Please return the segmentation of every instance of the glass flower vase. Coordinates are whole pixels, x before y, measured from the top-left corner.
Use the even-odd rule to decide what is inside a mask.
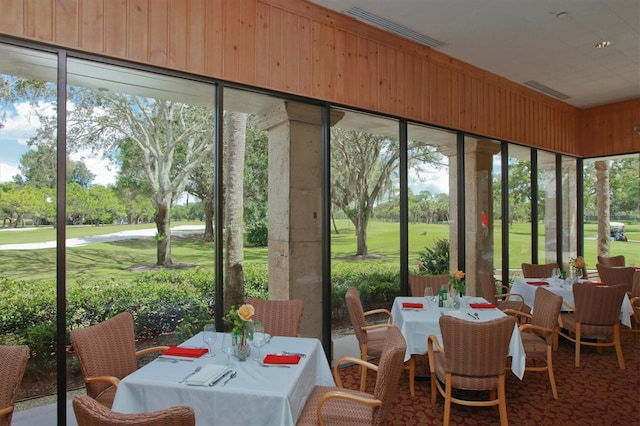
[[[252,323],[247,323],[243,328],[242,332],[238,333],[234,333],[232,338],[233,350],[233,355],[240,361],[246,361],[250,357],[253,335],[253,328]]]

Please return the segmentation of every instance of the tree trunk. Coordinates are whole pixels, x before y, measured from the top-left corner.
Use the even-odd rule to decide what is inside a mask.
[[[157,233],[156,237],[157,243],[157,265],[162,266],[167,266],[172,264],[171,253],[170,213],[170,203],[165,199],[157,203],[157,212],[155,217],[155,221],[157,229]]]
[[[242,304],[244,300],[243,248],[243,190],[246,125],[246,114],[227,111],[225,128],[228,139],[225,145],[225,158],[226,172],[224,229],[225,247],[225,310],[234,305]]]
[[[208,242],[213,242],[214,240],[213,224],[214,206],[212,198],[208,198],[203,200],[203,204],[205,217],[204,216],[205,226],[205,230],[203,238],[203,242],[207,243]]]
[[[358,212],[357,217],[358,217],[356,225],[357,243],[357,250],[356,255],[362,256],[366,256],[368,253],[367,234],[367,230],[368,220],[366,216],[360,212]]]
[[[599,256],[608,256],[610,251],[610,198],[609,175],[608,161],[595,161],[596,177],[596,187],[598,227],[597,246],[597,252]]]

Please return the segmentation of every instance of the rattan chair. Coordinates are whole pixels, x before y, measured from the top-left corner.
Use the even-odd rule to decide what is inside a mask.
[[[551,277],[554,268],[559,268],[558,263],[538,264],[522,263],[521,266],[524,278],[544,278]]]
[[[443,342],[441,346],[437,337],[431,334],[427,340],[431,382],[431,403],[435,404],[438,391],[445,398],[443,422],[445,426],[449,424],[451,416],[451,403],[470,406],[499,406],[500,425],[508,425],[506,405],[505,374],[509,349],[509,345],[516,321],[512,316],[506,316],[490,321],[469,321],[444,314],[439,321]],[[489,400],[482,400],[475,391],[489,391]],[[470,399],[463,399],[470,390],[472,394]],[[453,389],[460,390],[454,396]]]
[[[304,306],[303,301],[298,299],[286,300],[268,300],[251,297],[247,299],[247,303],[253,305],[256,310],[252,320],[261,322],[265,331],[273,336],[277,336],[300,337],[300,323],[302,318]]]
[[[631,267],[608,266],[601,264],[596,265],[600,279],[600,280],[610,286],[618,284],[625,284],[627,293],[631,293],[635,270],[635,268]]]
[[[537,288],[535,294],[533,315],[527,314],[517,311],[505,310],[505,313],[528,318],[527,324],[520,325],[521,338],[525,349],[527,362],[526,371],[547,371],[554,399],[558,399],[557,389],[554,377],[552,356],[558,330],[558,321],[563,301],[562,297],[551,292],[544,288]]]
[[[623,255],[609,256],[602,256],[598,255],[597,257],[598,263],[607,266],[612,266],[623,267],[626,265],[625,260],[625,256]]]
[[[136,414],[126,414],[115,412],[86,395],[79,395],[73,398],[72,404],[78,426],[123,426],[127,425],[134,426],[191,426],[195,425],[195,414],[193,409],[188,406],[177,406],[155,411]]]
[[[29,356],[29,348],[25,345],[10,346],[6,345],[0,345],[0,426],[7,426],[11,424],[15,401],[19,387],[21,383]]]
[[[482,292],[482,296],[489,302],[495,304],[498,309],[503,310],[509,309],[526,313],[531,313],[531,308],[524,302],[524,298],[521,294],[515,293],[510,293],[508,287],[503,285],[501,288],[505,293],[497,293],[495,278],[492,272],[483,271],[479,273]],[[507,300],[507,298],[513,299],[515,300]]]
[[[615,347],[620,369],[625,369],[620,337],[620,323],[619,318],[621,305],[626,291],[626,284],[621,284],[610,286],[597,286],[586,284],[576,284],[572,285],[575,305],[573,313],[562,313],[560,317],[560,329],[559,334],[575,344],[575,366],[580,367],[580,349],[582,345],[602,347],[611,346]]]
[[[364,312],[358,290],[354,287],[349,287],[345,295],[345,299],[353,329],[359,344],[362,361],[368,361],[372,358],[377,358],[382,354],[388,329],[393,326],[393,321],[391,312],[386,309],[376,309]],[[410,376],[410,391],[412,396],[415,395],[415,384],[414,380],[415,368],[415,361],[413,357],[409,360],[408,368]],[[361,367],[361,376],[360,391],[364,392],[366,388],[367,368]],[[382,323],[373,323],[372,318],[381,318]]]
[[[81,329],[71,330],[70,337],[72,348],[78,357],[83,378],[86,385],[87,395],[95,399],[106,407],[111,408],[116,389],[120,380],[134,371],[138,368],[137,357],[144,354],[167,350],[168,346],[161,346],[144,349],[136,352],[133,317],[129,312],[123,312],[101,323]]]
[[[631,330],[635,333],[636,340],[640,334],[640,278],[634,281],[632,288],[630,302],[632,306],[633,310],[632,319],[632,326]]]
[[[413,297],[423,297],[425,288],[430,286],[433,290],[433,294],[437,295],[442,285],[448,285],[449,281],[449,276],[445,274],[443,275],[428,276],[414,275],[409,275],[410,292]]]
[[[392,326],[387,331],[383,349],[377,366],[371,363],[352,357],[345,357],[336,361],[333,368],[333,373],[337,386],[316,386],[309,397],[298,420],[297,425],[360,425],[364,426],[377,425],[385,425],[397,391],[400,377],[403,369],[403,362],[406,349],[406,342],[399,329]],[[350,389],[343,388],[342,382],[339,370],[343,365],[348,363],[360,365],[360,367],[372,370],[377,372],[376,384],[372,394]]]

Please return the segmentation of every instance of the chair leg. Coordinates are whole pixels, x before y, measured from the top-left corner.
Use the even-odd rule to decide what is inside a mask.
[[[506,396],[505,377],[504,373],[499,376],[498,389],[498,401],[500,416],[500,422],[501,426],[508,426],[508,420],[506,406]]]
[[[431,389],[431,404],[435,404],[437,396],[437,391],[438,393],[436,382],[437,378],[435,373],[431,371],[430,375]]]
[[[451,373],[447,373],[446,376],[445,387],[446,385],[445,392],[444,413],[443,426],[448,426],[450,422],[451,410],[452,388],[452,377]]]
[[[367,370],[364,366],[360,366],[361,372],[360,376],[361,374],[360,391],[365,393],[366,387]]]
[[[614,343],[620,369],[625,369],[625,364],[622,352],[620,333],[620,327],[617,323],[614,327]]]
[[[558,397],[557,390],[554,376],[552,360],[552,346],[547,346],[547,368],[553,396],[557,401]]]
[[[409,371],[410,393],[413,398],[415,395],[415,359],[414,355],[411,355],[411,357],[409,361]]]
[[[575,351],[575,366],[578,367],[580,366],[580,362],[581,332],[581,324],[577,322],[576,326]]]

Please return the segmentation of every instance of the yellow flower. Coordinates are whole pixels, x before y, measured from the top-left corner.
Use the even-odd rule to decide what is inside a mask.
[[[255,313],[255,310],[253,306],[249,304],[243,304],[238,310],[238,316],[244,321],[251,321],[252,317]]]
[[[463,271],[459,270],[454,273],[454,277],[460,280],[463,280],[465,277],[465,273]]]

